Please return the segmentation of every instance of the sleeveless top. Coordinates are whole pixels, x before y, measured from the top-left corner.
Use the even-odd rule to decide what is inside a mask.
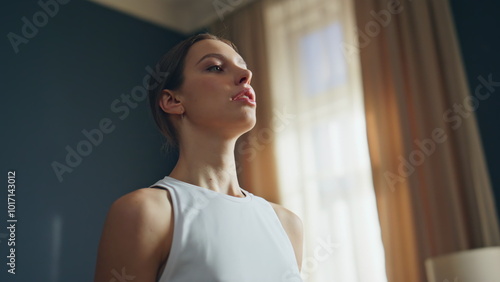
[[[298,268],[292,245],[272,206],[267,201],[240,188],[246,197],[242,198],[231,196],[167,176],[149,187],[151,188],[166,189],[170,193],[172,201],[174,226],[173,239],[169,256],[163,269],[157,277],[157,282],[293,282],[302,282]]]

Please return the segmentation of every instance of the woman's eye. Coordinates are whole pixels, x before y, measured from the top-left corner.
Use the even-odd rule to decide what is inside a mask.
[[[222,71],[222,69],[220,65],[215,65],[210,67],[206,70],[213,71]]]

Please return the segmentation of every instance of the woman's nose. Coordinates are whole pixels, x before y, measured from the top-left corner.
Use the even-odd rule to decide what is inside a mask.
[[[251,82],[252,76],[252,72],[248,69],[241,69],[240,73],[237,77],[237,84],[245,83],[246,84],[250,84]]]

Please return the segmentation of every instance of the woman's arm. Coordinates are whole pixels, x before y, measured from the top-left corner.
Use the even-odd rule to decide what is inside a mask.
[[[165,198],[165,191],[153,189],[139,189],[123,196],[113,203],[108,213],[104,226],[98,250],[94,282],[124,281],[137,281],[152,282],[156,281],[158,270],[169,254],[172,238],[173,224],[171,202]]]

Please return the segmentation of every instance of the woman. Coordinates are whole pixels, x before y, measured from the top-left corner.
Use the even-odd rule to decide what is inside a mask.
[[[151,80],[150,103],[154,119],[170,145],[179,148],[179,159],[171,173],[148,188],[138,189],[123,196],[113,203],[108,213],[99,246],[95,277],[96,282],[122,281],[161,282],[172,281],[207,282],[211,281],[252,282],[302,281],[299,274],[302,254],[302,227],[300,219],[288,210],[254,195],[239,187],[234,156],[235,141],[255,126],[256,120],[255,94],[251,86],[252,73],[232,43],[207,33],[193,36],[175,46],[160,61],[160,72],[168,74],[160,85]]]

